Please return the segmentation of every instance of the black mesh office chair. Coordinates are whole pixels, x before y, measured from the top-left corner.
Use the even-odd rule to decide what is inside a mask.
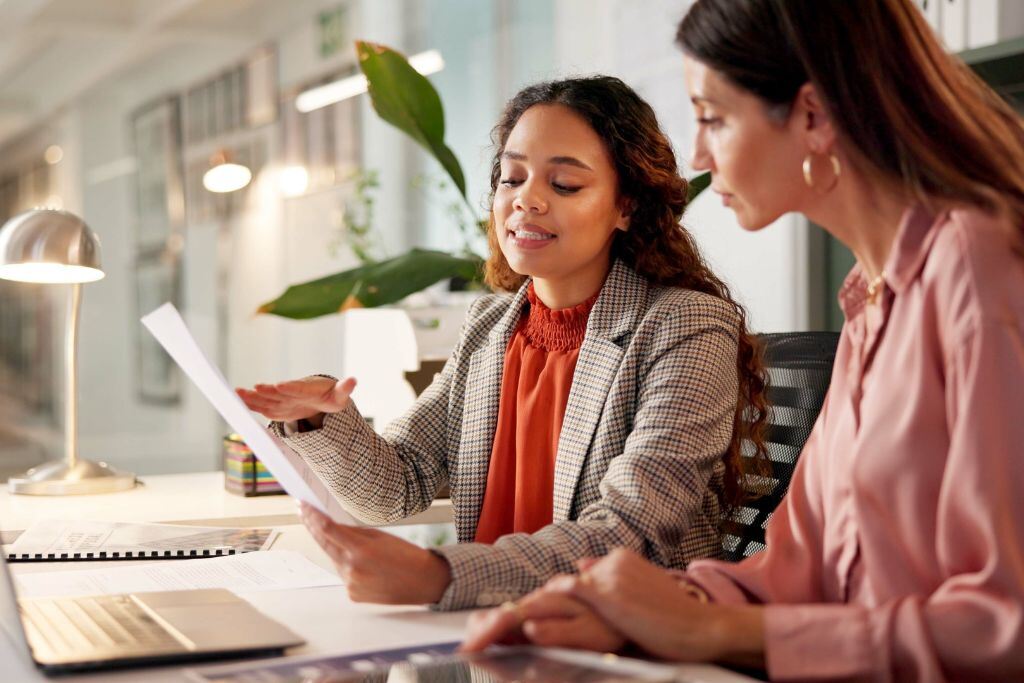
[[[767,438],[767,447],[773,474],[767,481],[753,481],[751,487],[760,495],[752,496],[723,523],[723,546],[725,559],[736,562],[765,549],[765,526],[788,489],[797,460],[821,409],[830,382],[839,334],[830,332],[764,334],[759,337],[765,347],[764,357],[770,380],[767,397],[771,405]]]

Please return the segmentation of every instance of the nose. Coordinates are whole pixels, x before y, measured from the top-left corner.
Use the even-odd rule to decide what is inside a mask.
[[[694,137],[693,152],[691,156],[690,163],[691,168],[695,171],[714,171],[713,165],[713,158],[709,151],[703,135],[699,130]]]
[[[531,179],[522,182],[519,186],[516,194],[513,200],[513,209],[527,213],[531,212],[541,214],[546,213],[548,208],[548,204],[536,182]]]

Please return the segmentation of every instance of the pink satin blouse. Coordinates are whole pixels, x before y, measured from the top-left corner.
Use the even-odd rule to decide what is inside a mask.
[[[1024,680],[1024,260],[1013,253],[1009,226],[977,210],[956,210],[933,216],[919,208],[906,212],[885,269],[886,285],[873,324],[865,322],[865,279],[858,266],[849,275],[839,296],[846,318],[827,401],[797,466],[789,493],[767,528],[767,551],[736,565],[708,560],[692,563],[686,575],[718,602],[765,604],[767,668],[772,680]]]

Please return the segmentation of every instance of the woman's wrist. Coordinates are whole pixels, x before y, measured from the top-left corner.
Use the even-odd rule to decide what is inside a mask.
[[[709,614],[706,631],[710,641],[708,645],[712,660],[744,667],[763,669],[765,664],[764,608],[760,606],[746,605],[708,605]]]
[[[443,555],[427,550],[426,555],[426,566],[423,573],[424,587],[424,604],[434,604],[441,601],[451,582],[451,569],[447,560]]]

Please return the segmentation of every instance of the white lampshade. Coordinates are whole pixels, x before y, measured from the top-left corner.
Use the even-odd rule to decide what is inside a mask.
[[[236,191],[248,185],[252,179],[252,173],[249,168],[232,160],[227,151],[220,151],[211,158],[210,167],[203,176],[203,185],[208,191],[216,193],[227,193]]]

